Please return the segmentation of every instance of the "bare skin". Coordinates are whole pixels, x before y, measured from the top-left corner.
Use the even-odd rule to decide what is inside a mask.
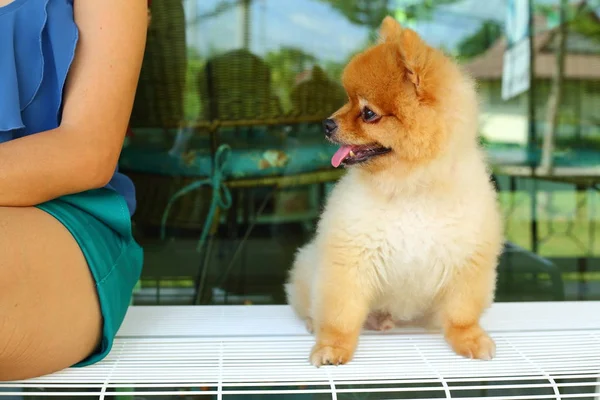
[[[67,368],[84,359],[96,349],[101,338],[102,320],[94,282],[81,250],[67,229],[50,215],[33,206],[63,195],[80,192],[104,186],[112,176],[122,145],[132,107],[144,50],[148,22],[146,0],[104,0],[100,2],[74,0],[75,21],[79,29],[80,39],[65,91],[63,117],[59,128],[0,144],[0,381],[33,378]],[[13,0],[0,0],[1,7]]]
[[[34,208],[14,208],[0,207],[0,214],[0,312],[0,380],[15,380],[48,374],[77,363],[91,353],[99,343],[102,324],[100,310],[93,280],[79,247],[68,231],[54,218],[42,211]]]

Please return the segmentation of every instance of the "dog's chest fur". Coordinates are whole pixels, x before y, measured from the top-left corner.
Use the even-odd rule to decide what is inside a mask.
[[[469,239],[469,227],[461,224],[464,219],[464,215],[461,209],[449,209],[433,199],[421,199],[421,201],[405,201],[401,207],[384,211],[380,243],[377,249],[380,261],[372,265],[377,274],[380,291],[376,307],[389,312],[397,319],[408,320],[420,316],[443,286],[452,270],[463,266],[472,248],[468,244],[475,242]]]
[[[447,276],[457,268],[463,267],[476,246],[480,212],[477,203],[451,196],[445,197],[427,193],[417,196],[399,196],[391,200],[383,200],[375,196],[366,188],[359,188],[355,185],[345,185],[339,188],[345,191],[352,188],[352,201],[344,206],[346,233],[351,245],[360,248],[365,261],[360,267],[366,284],[374,285],[378,294],[373,309],[390,312],[396,320],[410,320],[420,317],[428,308],[434,297],[444,285]]]

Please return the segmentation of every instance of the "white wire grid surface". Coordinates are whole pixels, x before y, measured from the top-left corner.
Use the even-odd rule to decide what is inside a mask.
[[[61,398],[165,399],[172,398],[227,399],[431,399],[443,398],[461,399],[600,399],[600,302],[496,303],[484,317],[483,324],[497,342],[497,357],[491,361],[467,360],[455,355],[448,347],[441,336],[416,329],[401,329],[388,333],[364,333],[354,360],[345,366],[314,368],[307,361],[313,340],[287,306],[132,307],[119,333],[112,352],[103,362],[87,368],[67,370],[57,374],[28,381],[0,384],[0,396],[11,396],[15,399],[51,396]]]

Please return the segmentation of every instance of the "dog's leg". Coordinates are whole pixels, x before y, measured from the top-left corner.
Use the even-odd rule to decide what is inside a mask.
[[[356,259],[352,259],[346,254],[329,254],[325,258],[330,261],[318,268],[318,275],[315,281],[314,302],[312,311],[316,340],[310,356],[311,363],[316,366],[344,364],[351,360],[357,345],[360,332],[368,314],[371,301],[372,286],[367,281],[367,277],[361,272]]]
[[[479,321],[482,314],[492,303],[494,294],[496,275],[497,253],[494,246],[490,245],[488,249],[481,249],[471,258],[468,264],[457,268],[448,287],[447,291],[443,297],[441,305],[441,316],[446,339],[456,353],[465,357],[489,360],[495,356],[495,343],[483,329],[480,325]]]
[[[314,243],[309,243],[308,245],[300,249],[296,255],[293,266],[289,272],[289,277],[284,287],[286,294],[287,302],[292,308],[298,317],[304,321],[307,331],[313,334],[313,326],[312,319],[310,315],[310,308],[311,292],[310,287],[315,268],[316,260],[316,249]]]

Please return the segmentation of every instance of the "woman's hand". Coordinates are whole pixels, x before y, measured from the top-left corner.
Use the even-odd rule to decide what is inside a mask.
[[[100,1],[74,0],[75,21],[79,29],[79,40],[74,60],[69,73],[64,95],[62,121],[58,128],[0,144],[0,206],[32,206],[64,195],[102,187],[106,185],[114,173],[122,147],[130,116],[144,52],[148,21],[147,10],[147,0],[104,0]]]

